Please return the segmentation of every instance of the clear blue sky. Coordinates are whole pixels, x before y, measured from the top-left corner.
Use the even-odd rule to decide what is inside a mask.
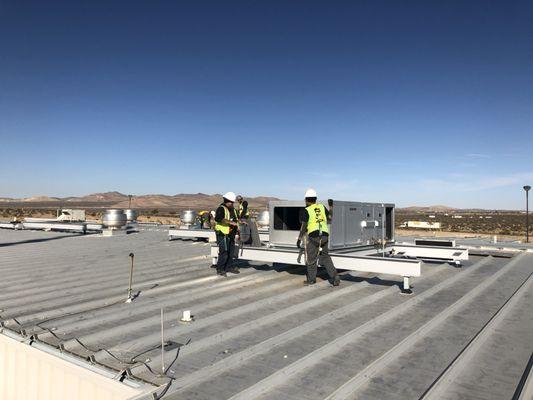
[[[271,195],[290,199],[301,198],[306,187],[315,187],[323,198],[394,202],[400,206],[440,204],[460,207],[523,208],[523,185],[533,183],[533,2],[443,1],[377,1],[327,2],[245,1],[241,2],[165,1],[26,2],[4,0],[0,4],[0,196],[75,195],[112,190],[136,194],[197,192],[218,193],[230,190],[248,195]]]

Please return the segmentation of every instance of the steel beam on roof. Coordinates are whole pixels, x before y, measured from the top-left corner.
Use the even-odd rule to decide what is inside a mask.
[[[207,239],[208,241],[213,243],[216,242],[216,235],[214,230],[210,229],[169,229],[168,237],[170,241],[176,238],[183,239],[195,239]],[[268,231],[259,231],[259,237],[262,242],[269,242],[269,235]]]
[[[186,239],[192,238],[191,239],[197,238],[202,239],[206,239],[210,242],[216,242],[216,235],[214,230],[208,229],[169,229],[168,235],[170,240],[175,238]]]
[[[388,274],[404,277],[418,277],[421,273],[421,261],[413,260],[377,257],[348,255],[342,254],[330,254],[333,262],[337,269]],[[273,263],[278,263],[294,265],[305,265],[305,258],[302,250],[292,249],[281,249],[250,247],[243,247],[237,249],[239,259]],[[212,245],[211,250],[211,255],[215,262],[218,256],[218,247]]]
[[[447,260],[457,262],[468,260],[469,256],[468,249],[463,247],[451,247],[431,246],[409,245],[404,244],[398,245],[396,244],[391,247],[395,255],[397,255],[422,259],[426,259]]]

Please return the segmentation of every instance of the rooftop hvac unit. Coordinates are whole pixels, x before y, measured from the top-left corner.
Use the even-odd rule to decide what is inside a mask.
[[[56,220],[59,221],[65,221],[74,222],[85,221],[86,217],[85,210],[73,209],[59,209],[61,210],[57,210],[57,216]]]
[[[330,235],[329,249],[334,250],[374,245],[383,241],[394,242],[394,204],[372,203],[345,201],[334,201],[332,209],[332,220],[329,226]],[[270,246],[295,247],[301,226],[300,219],[300,212],[305,206],[305,201],[271,201],[269,205],[270,219]],[[322,202],[328,208],[327,202]]]

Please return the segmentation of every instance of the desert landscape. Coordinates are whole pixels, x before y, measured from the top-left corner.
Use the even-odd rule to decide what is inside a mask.
[[[88,219],[99,219],[105,209],[114,208],[125,209],[129,208],[129,196],[113,190],[113,192],[97,193],[79,197],[69,197],[61,198],[57,197],[39,196],[18,199],[10,198],[0,198],[0,219],[7,221],[28,217],[39,218],[56,218],[56,209],[65,208],[84,209]],[[199,211],[204,210],[213,210],[221,203],[222,194],[208,194],[198,193],[196,194],[178,194],[174,195],[152,194],[132,196],[130,207],[138,211],[138,222],[150,222],[162,224],[179,224],[179,215],[181,211],[188,209]],[[252,212],[258,212],[267,209],[269,200],[277,200],[273,197],[245,197]]]
[[[491,236],[496,235],[506,237],[507,239],[522,240],[525,236],[525,212],[509,210],[456,209],[439,207],[429,208],[424,208],[411,207],[407,208],[401,208],[396,210],[396,219],[395,223],[397,233],[413,236],[421,235],[448,236],[452,235],[461,237],[472,236]],[[437,223],[441,224],[439,229],[417,229],[399,228],[408,221],[423,221]],[[533,226],[530,218],[530,233]]]
[[[446,236],[453,234],[457,236],[489,236],[496,235],[519,241],[524,238],[525,224],[525,212],[512,210],[458,209],[440,205],[426,207],[416,206],[397,208],[395,222],[397,233],[408,235],[423,235]],[[97,193],[79,197],[58,197],[38,196],[18,199],[12,198],[0,198],[0,217],[4,222],[26,217],[43,218],[55,217],[57,208],[74,208],[85,209],[88,219],[100,219],[103,210],[110,208],[120,208],[124,209],[129,207],[129,196],[114,190],[113,192]],[[211,194],[197,193],[195,194],[178,194],[174,195],[152,194],[132,196],[131,207],[137,210],[140,222],[149,222],[161,224],[178,224],[180,212],[187,209],[199,210],[214,210],[221,201],[222,194]],[[246,197],[253,214],[267,209],[270,200],[278,200],[274,196]],[[409,221],[423,221],[441,224],[439,229],[412,229],[401,227]]]

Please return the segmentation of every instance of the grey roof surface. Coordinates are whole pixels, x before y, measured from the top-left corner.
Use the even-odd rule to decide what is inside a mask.
[[[460,270],[447,264],[423,263],[421,277],[413,281],[415,295],[403,296],[399,292],[397,279],[384,275],[343,273],[341,287],[333,288],[324,280],[314,287],[302,287],[304,268],[295,266],[242,264],[240,275],[218,277],[210,267],[209,244],[201,242],[167,240],[167,230],[145,227],[137,234],[110,237],[44,232],[0,230],[0,316],[5,328],[20,333],[118,371],[126,369],[136,378],[158,385],[171,383],[164,399],[417,399],[421,398],[470,399],[510,399],[515,391],[533,350],[533,277],[533,253],[520,252],[510,258],[473,256]],[[185,345],[165,352],[166,375],[161,375],[160,308],[165,310],[165,338]],[[135,254],[134,291],[140,295],[131,303],[126,304],[130,251]],[[187,324],[179,321],[183,310],[191,310],[196,320]]]

